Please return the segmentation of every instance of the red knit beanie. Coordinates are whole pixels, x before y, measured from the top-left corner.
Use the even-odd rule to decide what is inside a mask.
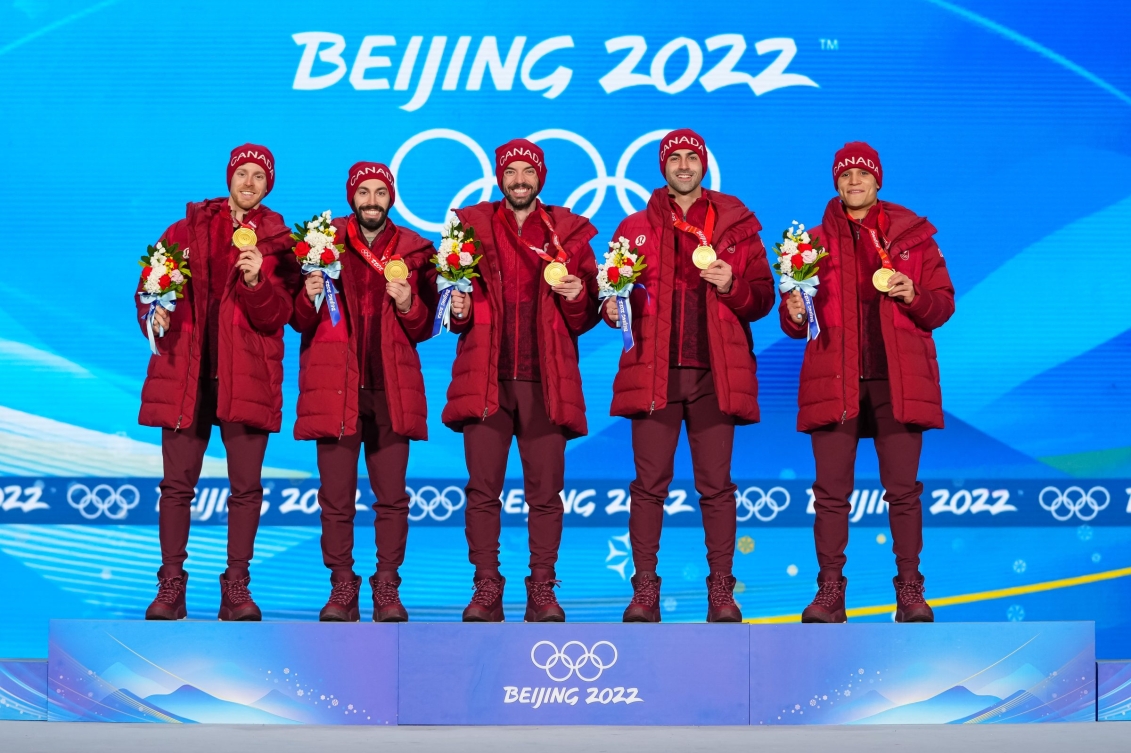
[[[522,161],[531,164],[537,172],[539,183],[539,191],[544,187],[546,175],[546,169],[543,149],[532,142],[525,139],[515,139],[497,148],[495,152],[496,163],[495,168],[497,183],[501,190],[503,174],[507,166],[514,162]]]
[[[841,174],[852,168],[869,170],[876,178],[878,188],[882,187],[883,174],[882,167],[878,153],[867,143],[858,141],[845,144],[843,148],[836,152],[833,169],[833,178],[834,188],[838,187],[838,181]]]
[[[390,198],[389,208],[395,203],[395,196],[394,179],[391,172],[387,166],[379,162],[356,162],[349,170],[346,186],[347,198],[347,203],[354,208],[354,196],[360,184],[369,180],[379,180],[387,187]]]
[[[266,174],[266,185],[265,196],[271,192],[275,181],[275,161],[272,152],[264,146],[248,143],[233,149],[230,158],[227,168],[227,183],[230,189],[233,176],[238,167],[245,164],[253,163],[262,167]]]
[[[660,143],[659,160],[661,174],[666,177],[666,167],[667,159],[673,151],[687,149],[696,153],[702,162],[704,176],[708,168],[708,153],[703,138],[691,129],[684,128],[675,130],[664,136]]]

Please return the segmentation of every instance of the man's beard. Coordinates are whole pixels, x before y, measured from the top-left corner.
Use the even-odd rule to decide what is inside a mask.
[[[383,225],[387,218],[387,209],[378,205],[364,205],[357,208],[356,215],[359,225],[366,230],[372,232],[379,230]],[[362,213],[369,210],[375,210],[380,213],[376,218],[372,219],[365,217]]]
[[[504,193],[512,208],[516,210],[523,210],[529,207],[537,198],[538,192],[532,185],[524,183],[520,183],[509,186]],[[513,197],[512,192],[519,188],[526,188],[531,190],[526,199],[518,200]]]

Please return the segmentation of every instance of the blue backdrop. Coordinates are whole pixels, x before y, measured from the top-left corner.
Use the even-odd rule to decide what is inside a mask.
[[[347,166],[360,159],[385,160],[397,172],[398,200],[393,219],[434,236],[449,207],[497,196],[486,155],[509,137],[529,136],[546,147],[549,175],[543,198],[585,212],[599,227],[598,254],[622,217],[658,184],[655,141],[666,129],[690,125],[704,135],[713,155],[707,184],[743,198],[758,214],[769,242],[794,219],[814,225],[829,198],[831,154],[847,140],[868,139],[884,158],[884,197],[931,217],[957,290],[957,314],[937,335],[948,429],[928,434],[921,474],[949,496],[927,501],[962,525],[1043,525],[1055,515],[1037,499],[1045,488],[1082,490],[1056,506],[1070,543],[1053,545],[1053,531],[1017,527],[1007,541],[989,531],[955,535],[954,586],[939,595],[1015,586],[1016,562],[1047,558],[1052,580],[1131,566],[1126,546],[1101,550],[1089,527],[1127,525],[1131,403],[1121,377],[1131,366],[1131,268],[1116,258],[1131,230],[1131,71],[1124,48],[1131,12],[1122,2],[1043,3],[876,0],[783,3],[715,2],[708,11],[673,2],[524,5],[429,2],[362,8],[346,2],[192,2],[21,0],[0,7],[0,90],[7,105],[0,129],[6,179],[0,182],[10,258],[0,282],[0,472],[10,476],[0,508],[0,584],[80,614],[136,616],[151,585],[152,528],[88,528],[63,479],[96,475],[133,485],[146,501],[115,523],[152,523],[151,487],[160,473],[159,432],[135,424],[148,350],[134,320],[135,258],[191,201],[225,194],[224,158],[245,140],[267,144],[277,157],[277,184],[267,203],[293,222],[323,210],[348,211],[342,186]],[[807,526],[803,497],[814,470],[807,438],[793,431],[801,344],[783,337],[772,318],[753,325],[764,421],[737,431],[734,475],[768,491],[776,482],[791,492],[794,506],[774,525]],[[606,416],[620,336],[603,326],[580,340],[591,435],[571,442],[566,460],[572,488],[597,490],[602,509],[631,476],[627,422]],[[456,338],[444,334],[421,347],[432,419],[430,441],[413,445],[409,474],[417,489],[427,481],[462,485],[462,438],[438,423]],[[297,385],[297,337],[287,338],[284,430],[270,440],[267,457],[277,514],[287,488],[301,505],[315,469],[313,447],[289,437]],[[812,556],[804,531],[783,528],[762,541],[792,542],[781,562],[751,564],[747,579],[782,585],[789,594],[777,608],[748,598],[747,614],[798,611],[811,590]],[[571,574],[598,618],[615,617],[627,587],[603,559],[624,525],[615,518],[594,535],[594,559]],[[461,585],[467,575],[455,529],[415,532],[408,564],[424,576],[449,559]],[[311,593],[277,614],[312,614],[323,588],[315,541],[299,530],[277,529],[281,551],[305,541]],[[665,534],[665,567],[703,569],[698,535],[692,529]],[[447,617],[466,594],[424,588],[418,581],[405,593],[409,603]],[[1029,508],[990,514],[1001,490],[1028,491]],[[78,551],[59,544],[74,535],[94,548],[89,566],[71,568]],[[204,474],[223,487],[223,448],[215,441]],[[878,474],[868,446],[858,463],[863,496]],[[672,618],[701,619],[696,598],[671,606]],[[31,622],[14,647],[43,645],[44,635]],[[1110,577],[1102,593],[1127,600],[1126,577]],[[1127,623],[1119,613],[1098,620],[1102,656],[1105,630]],[[123,501],[104,490],[91,510],[114,510]],[[97,562],[119,556],[137,582]],[[1064,597],[1053,617],[1086,617]],[[677,459],[676,479],[691,478],[685,446]],[[259,587],[279,575],[259,567]],[[1014,604],[993,602],[997,620]],[[518,537],[509,562],[522,564]],[[1103,534],[1123,541],[1127,528]]]

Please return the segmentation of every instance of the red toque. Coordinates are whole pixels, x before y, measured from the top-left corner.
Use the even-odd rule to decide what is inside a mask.
[[[704,177],[708,168],[708,156],[705,142],[702,137],[691,129],[684,128],[675,130],[664,136],[660,143],[659,160],[661,174],[666,177],[666,167],[667,159],[673,151],[688,149],[696,153],[702,162]]]
[[[395,202],[394,177],[387,166],[379,162],[356,162],[349,170],[346,187],[348,205],[354,207],[353,198],[360,184],[369,180],[379,180],[387,187],[390,198],[390,209]]]
[[[514,162],[520,161],[530,163],[537,172],[539,183],[538,190],[541,191],[545,184],[546,172],[544,153],[542,149],[531,141],[524,139],[515,139],[497,148],[495,152],[495,168],[497,183],[501,190],[503,174],[507,166]]]
[[[227,183],[230,190],[234,173],[239,166],[250,163],[256,164],[262,167],[266,174],[266,185],[265,196],[271,192],[275,181],[275,160],[271,151],[264,146],[248,143],[233,149],[230,158],[227,168]]]
[[[882,188],[883,172],[878,152],[865,142],[856,141],[845,144],[843,148],[836,152],[833,169],[833,178],[834,188],[838,188],[838,181],[841,174],[850,169],[865,169],[872,173],[876,178],[878,188]]]

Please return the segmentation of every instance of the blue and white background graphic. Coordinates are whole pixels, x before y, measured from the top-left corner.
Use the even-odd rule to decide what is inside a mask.
[[[526,135],[544,146],[550,173],[542,198],[588,214],[600,230],[595,252],[660,181],[654,152],[660,132],[687,125],[704,134],[712,154],[708,185],[742,197],[758,213],[768,243],[794,219],[814,225],[831,195],[831,156],[846,140],[867,139],[884,158],[884,197],[931,217],[957,290],[957,314],[937,335],[948,428],[927,434],[921,470],[927,531],[923,568],[941,620],[1095,619],[1100,657],[1131,656],[1131,583],[1131,401],[1123,376],[1131,370],[1130,267],[1119,257],[1131,230],[1131,71],[1124,51],[1131,11],[1123,2],[1038,3],[913,0],[715,2],[706,10],[672,2],[518,5],[430,2],[361,7],[347,2],[181,2],[20,0],[0,3],[0,135],[9,273],[0,278],[0,474],[0,582],[1,656],[44,656],[47,617],[137,618],[151,597],[157,558],[154,487],[161,472],[159,433],[135,423],[148,350],[134,319],[135,259],[192,201],[224,194],[223,163],[232,146],[252,140],[275,152],[279,179],[267,203],[293,222],[327,209],[344,214],[343,175],[357,159],[385,160],[398,175],[395,221],[434,236],[449,207],[497,196],[488,155],[504,140]],[[790,620],[809,599],[816,570],[806,509],[813,468],[808,439],[794,430],[801,343],[783,338],[773,316],[753,325],[764,422],[737,430],[734,465],[740,485],[739,598],[747,617]],[[569,443],[561,597],[572,619],[615,620],[628,596],[627,484],[632,475],[628,422],[606,416],[621,339],[601,326],[579,340],[591,435]],[[428,443],[413,443],[409,472],[415,510],[402,591],[414,619],[456,619],[471,584],[460,524],[464,470],[461,437],[438,424],[456,339],[445,334],[420,347],[433,422]],[[297,386],[297,336],[287,334],[283,432],[268,443],[266,513],[253,569],[255,594],[269,617],[313,617],[328,591],[318,549],[314,447],[290,437]],[[890,619],[892,556],[873,452],[862,443],[849,571],[854,619]],[[689,459],[681,446],[661,558],[666,620],[701,620],[705,610],[703,549]],[[190,542],[190,615],[213,614],[224,529],[203,525]],[[512,458],[503,546],[504,571],[518,584],[526,548],[519,464]],[[218,435],[205,462],[196,515],[201,524],[225,522],[225,463]],[[372,566],[372,536],[358,528],[359,573]]]

